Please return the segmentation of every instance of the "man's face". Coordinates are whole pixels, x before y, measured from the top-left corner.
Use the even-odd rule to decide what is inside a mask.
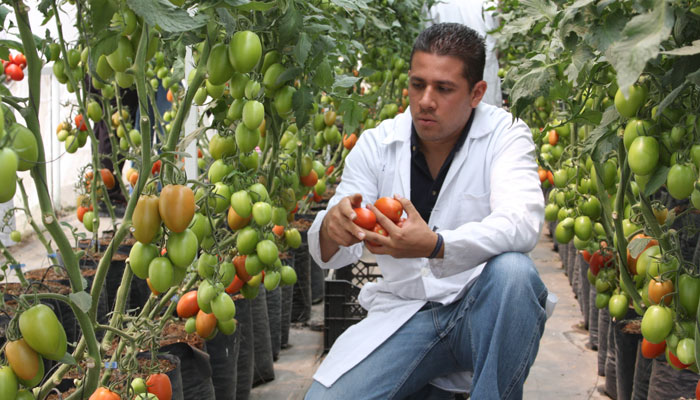
[[[414,53],[409,74],[409,85],[408,89],[412,119],[417,132],[421,140],[425,142],[439,142],[450,141],[459,136],[470,116],[472,109],[478,105],[486,89],[485,81],[478,82],[472,89],[463,74],[464,63],[456,57],[440,55],[419,51]]]

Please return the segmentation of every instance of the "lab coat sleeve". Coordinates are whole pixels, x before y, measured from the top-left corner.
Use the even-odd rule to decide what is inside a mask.
[[[494,154],[491,162],[490,191],[490,205],[491,213],[482,220],[464,224],[453,230],[439,231],[445,240],[444,259],[430,259],[431,270],[436,277],[440,278],[456,274],[475,267],[504,252],[528,252],[534,248],[538,240],[544,219],[544,199],[539,182],[534,155],[535,149],[530,130],[524,123],[518,120],[514,122],[505,117],[499,124],[494,134],[500,134],[495,143]]]
[[[318,213],[312,225],[308,231],[309,252],[318,265],[323,269],[340,268],[356,262],[362,254],[362,242],[348,247],[341,246],[339,250],[326,262],[322,262],[320,247],[320,228],[327,211],[345,197],[358,193],[363,195],[363,204],[372,203],[377,199],[379,162],[379,141],[377,135],[382,127],[365,131],[360,137],[352,151],[346,157],[341,181],[337,187],[334,196],[330,199],[326,210]]]

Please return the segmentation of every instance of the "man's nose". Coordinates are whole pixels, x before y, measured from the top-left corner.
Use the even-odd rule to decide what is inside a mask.
[[[436,108],[436,103],[434,99],[434,91],[431,86],[427,86],[423,92],[419,100],[419,106],[423,109],[427,109],[431,110]]]

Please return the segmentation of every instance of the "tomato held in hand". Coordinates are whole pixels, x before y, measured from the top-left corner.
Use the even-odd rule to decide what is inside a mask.
[[[386,216],[395,223],[398,223],[403,213],[403,208],[401,203],[397,200],[393,198],[389,197],[382,197],[377,200],[374,205],[380,212]]]
[[[357,217],[352,221],[357,225],[365,229],[369,230],[373,230],[376,223],[376,216],[371,210],[364,208],[353,208],[354,211]]]

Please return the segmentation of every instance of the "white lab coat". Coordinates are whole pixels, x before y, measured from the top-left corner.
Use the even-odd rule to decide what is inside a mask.
[[[543,223],[544,203],[534,156],[535,148],[529,128],[520,120],[513,120],[511,114],[502,109],[482,103],[476,108],[472,127],[462,148],[456,153],[431,215],[429,225],[443,235],[445,246],[443,259],[397,259],[382,254],[376,257],[383,279],[363,286],[359,298],[360,304],[369,311],[367,317],[342,333],[313,377],[328,388],[343,374],[361,361],[391,335],[428,301],[448,304],[462,297],[468,286],[482,272],[486,261],[494,256],[508,251],[529,252],[536,245]],[[374,202],[377,198],[397,194],[410,198],[411,144],[411,116],[409,110],[395,118],[381,123],[377,128],[365,131],[347,158],[342,180],[328,206],[332,207],[343,197],[356,193],[363,194],[363,203]],[[315,261],[323,268],[338,268],[356,262],[362,254],[362,243],[342,248],[325,264],[320,258],[319,230],[326,211],[321,211],[308,232],[309,250]],[[431,382],[447,390],[463,390],[469,385],[468,374],[459,374]]]
[[[502,105],[501,81],[498,75],[499,68],[496,50],[496,39],[486,33],[495,29],[499,26],[490,8],[494,6],[494,2],[483,0],[439,0],[440,2],[432,6],[428,12],[429,21],[425,24],[429,26],[433,24],[450,22],[463,24],[473,29],[485,38],[486,48],[486,56],[483,77],[487,84],[487,90],[481,102],[501,107]]]

